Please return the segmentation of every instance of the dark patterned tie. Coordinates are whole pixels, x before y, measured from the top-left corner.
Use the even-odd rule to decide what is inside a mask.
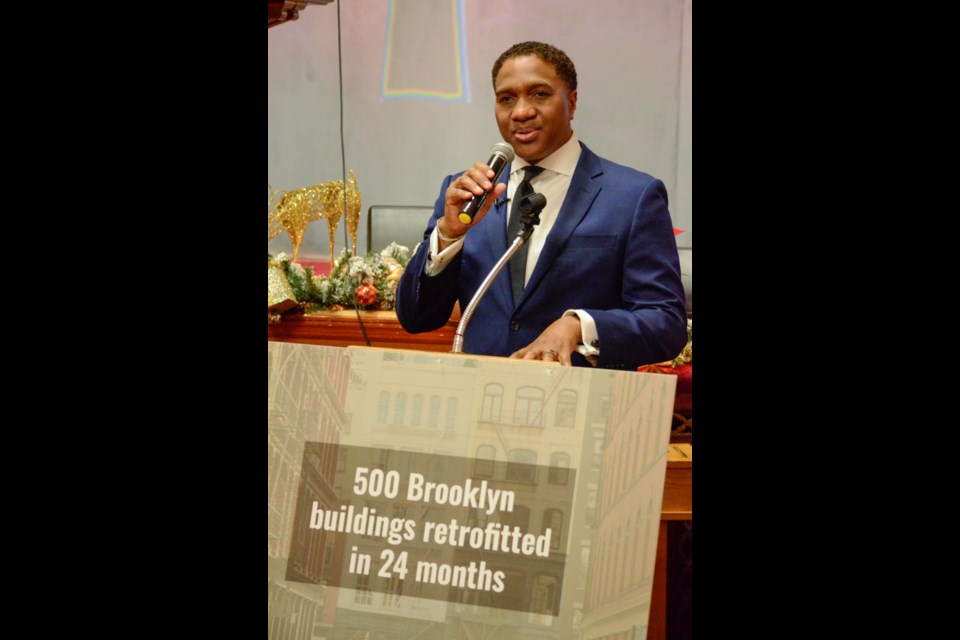
[[[522,229],[520,208],[519,206],[521,199],[535,192],[529,182],[542,171],[542,167],[530,165],[524,168],[524,176],[513,197],[507,232],[508,245],[512,243],[517,234]],[[524,285],[529,238],[510,259],[510,269],[512,289],[515,306],[518,304],[524,287]]]

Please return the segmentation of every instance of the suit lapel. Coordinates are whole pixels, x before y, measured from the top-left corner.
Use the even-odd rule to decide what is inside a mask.
[[[525,287],[518,306],[522,306],[538,287],[553,264],[555,259],[567,242],[570,236],[589,210],[600,189],[598,177],[602,175],[602,168],[593,153],[583,146],[581,155],[566,196],[553,227],[548,235],[533,272]]]

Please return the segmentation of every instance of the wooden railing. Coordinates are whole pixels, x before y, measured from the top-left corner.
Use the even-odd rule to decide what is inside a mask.
[[[335,346],[369,346],[381,348],[396,348],[435,351],[451,351],[459,317],[458,313],[442,328],[436,331],[419,334],[410,334],[401,327],[394,311],[363,311],[359,312],[353,311],[322,311],[309,314],[282,314],[279,322],[268,325],[268,340]]]

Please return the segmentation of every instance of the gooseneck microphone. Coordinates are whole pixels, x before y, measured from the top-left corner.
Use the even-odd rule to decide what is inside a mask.
[[[491,156],[487,163],[495,173],[492,182],[495,185],[506,165],[510,164],[516,155],[511,145],[505,142],[499,142],[492,147]],[[458,214],[458,218],[461,223],[469,225],[477,214],[484,204],[490,192],[485,190],[482,195],[472,197]]]
[[[540,223],[539,214],[546,205],[546,197],[539,193],[533,193],[522,197],[519,204],[521,214],[520,219],[522,227],[505,253],[490,271],[463,312],[457,327],[451,353],[462,353],[466,328],[477,306],[498,274],[520,248],[529,239],[534,227]]]

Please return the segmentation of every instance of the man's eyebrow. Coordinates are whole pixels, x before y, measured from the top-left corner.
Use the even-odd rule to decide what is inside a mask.
[[[552,88],[552,85],[548,82],[538,82],[527,85],[520,88],[519,91],[528,91],[544,87],[548,88]],[[502,93],[513,93],[519,90],[512,88],[504,88],[496,91],[497,96]]]

